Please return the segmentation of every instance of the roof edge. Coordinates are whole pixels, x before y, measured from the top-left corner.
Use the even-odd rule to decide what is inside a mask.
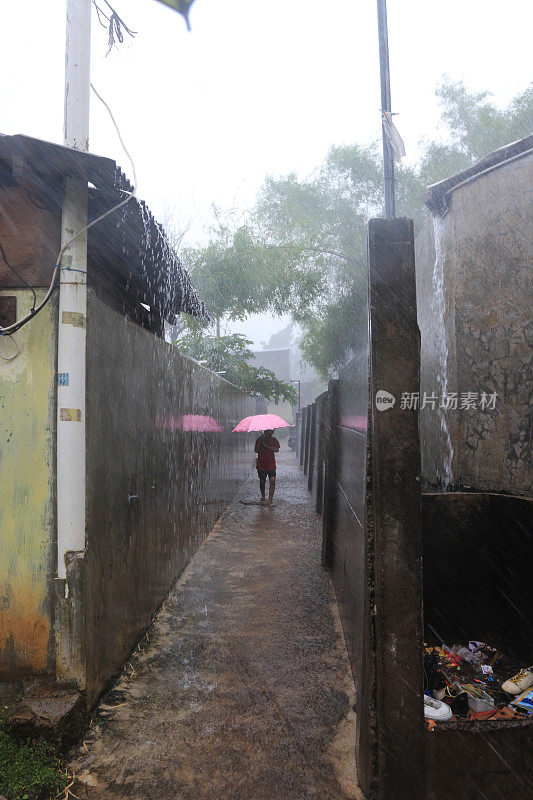
[[[424,198],[425,203],[434,216],[444,216],[449,209],[452,194],[455,190],[485,174],[510,162],[533,153],[533,133],[523,138],[502,147],[486,155],[471,167],[444,180],[429,186],[428,191]]]

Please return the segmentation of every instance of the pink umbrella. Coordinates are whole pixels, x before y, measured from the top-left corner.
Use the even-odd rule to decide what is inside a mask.
[[[202,415],[187,414],[178,416],[172,415],[165,417],[156,417],[156,427],[174,431],[223,432],[223,427],[213,417]]]
[[[244,432],[257,431],[272,430],[286,427],[290,427],[290,423],[288,423],[280,417],[274,414],[260,414],[258,415],[248,416],[239,422],[232,432]]]
[[[222,426],[211,416],[188,414],[182,416],[180,420],[181,424],[181,430],[186,431],[215,432],[222,432],[223,430]]]
[[[367,427],[367,416],[360,416],[342,415],[340,425],[347,428],[358,430],[366,431]]]

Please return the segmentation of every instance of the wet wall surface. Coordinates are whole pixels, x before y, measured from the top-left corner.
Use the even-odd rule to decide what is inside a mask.
[[[2,420],[0,446],[0,607],[0,679],[17,680],[26,675],[51,668],[53,664],[51,590],[56,561],[55,492],[56,362],[57,297],[53,297],[45,309],[13,337],[0,336],[0,415]],[[0,297],[10,297],[18,317],[30,312],[33,300],[30,290],[8,289],[0,291]],[[44,291],[37,288],[37,302],[44,298]]]
[[[430,733],[425,734],[426,767],[428,776],[427,800],[448,800],[453,797],[457,800],[515,800],[529,800],[533,795],[533,738],[530,725],[515,726],[485,722],[474,726],[469,730],[460,730],[440,724]]]
[[[372,348],[370,366],[364,349],[329,387],[328,463],[324,513],[324,564],[331,567],[356,686],[358,777],[367,797],[439,800],[453,796],[461,800],[497,800],[533,796],[530,726],[526,723],[502,722],[442,725],[430,732],[425,725],[421,699],[425,687],[421,662],[423,621],[429,641],[483,639],[522,656],[525,664],[532,661],[529,622],[531,618],[531,502],[525,498],[483,493],[420,494],[420,455],[425,466],[436,453],[431,442],[419,440],[417,408],[401,408],[401,394],[418,392],[418,356],[413,263],[401,219],[394,222],[399,228],[388,242],[374,229],[376,262],[371,280],[370,323]],[[377,391],[393,393],[396,402],[380,411],[377,406]],[[443,441],[438,441],[440,464],[444,463]],[[367,427],[369,394],[372,405]],[[422,554],[424,578],[422,595]]]
[[[364,599],[367,572],[365,564],[366,560],[365,528],[368,389],[368,351],[364,351],[348,365],[342,374],[338,384],[339,406],[339,423],[337,433],[339,468],[337,478],[337,521],[334,540],[334,551],[333,572],[339,606],[358,695],[358,706],[360,701],[362,674],[363,633],[365,616]]]
[[[531,620],[533,613],[533,598],[530,567],[533,554],[533,503],[531,499],[496,494],[455,492],[443,494],[424,494],[422,498],[423,520],[423,561],[425,638],[428,643],[465,643],[471,640],[485,641],[525,665],[533,663],[533,645],[531,639]],[[532,719],[504,722],[461,722],[439,726],[431,732],[425,731],[429,799],[440,800],[453,796],[461,800],[504,800],[533,797],[533,728]]]
[[[531,620],[533,616],[533,597],[531,575],[531,564],[533,557],[533,499],[482,493],[423,494],[423,553],[425,637],[428,642],[438,644],[445,642],[449,644],[474,640],[487,642],[501,651],[513,656],[526,665],[533,663],[533,642],[531,638]]]
[[[444,385],[459,398],[458,409],[444,412],[430,406],[420,410],[424,491],[441,491],[450,467],[449,482],[458,489],[505,493],[529,496],[533,494],[530,393],[533,358],[533,284],[531,280],[533,227],[530,191],[533,174],[533,157],[529,155],[500,167],[455,190],[446,216],[429,221],[417,237],[417,291],[418,317],[421,333],[421,393],[441,395]],[[497,394],[495,409],[479,408],[481,392]],[[470,403],[461,409],[461,398],[468,392],[478,395],[477,408]]]
[[[86,647],[88,696],[90,703],[122,665],[125,657],[176,579],[252,468],[252,440],[248,434],[231,434],[231,430],[240,419],[253,412],[250,400],[228,383],[181,355],[178,350],[108,308],[90,292],[87,337],[87,462]]]

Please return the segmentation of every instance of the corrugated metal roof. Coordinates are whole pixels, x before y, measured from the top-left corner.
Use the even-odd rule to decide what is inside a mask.
[[[128,294],[156,309],[162,318],[172,322],[181,311],[197,317],[209,317],[208,312],[193,286],[187,272],[181,264],[162,226],[155,220],[148,207],[142,200],[134,199],[88,231],[88,265],[89,279],[106,286],[106,291],[116,298],[114,306],[127,308]],[[94,219],[121,200],[125,191],[132,191],[132,185],[114,160],[19,134],[10,136],[0,134],[0,159],[3,163],[2,177],[16,182],[31,183],[59,215],[61,205],[62,181],[67,176],[80,178],[93,185],[89,189],[89,219]]]

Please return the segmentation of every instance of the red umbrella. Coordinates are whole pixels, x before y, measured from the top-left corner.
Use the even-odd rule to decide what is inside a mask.
[[[287,422],[280,417],[274,414],[260,414],[258,415],[248,416],[239,422],[232,432],[244,432],[257,431],[272,430],[286,427],[290,427],[290,423]]]

